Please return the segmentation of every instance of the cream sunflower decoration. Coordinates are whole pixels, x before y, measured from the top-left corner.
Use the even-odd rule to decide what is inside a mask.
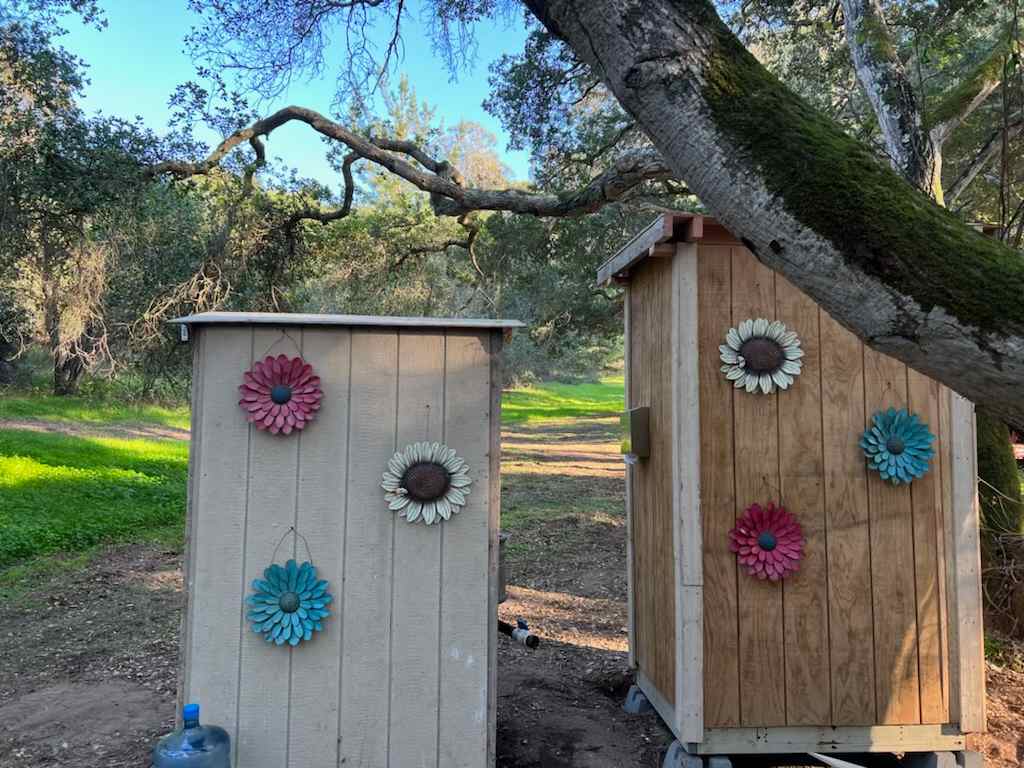
[[[751,394],[759,390],[768,395],[777,387],[782,390],[787,389],[801,372],[803,353],[800,341],[795,331],[790,330],[781,322],[760,318],[743,320],[737,328],[730,328],[726,336],[726,344],[720,345],[721,370],[736,388],[743,388]]]
[[[381,483],[390,510],[398,512],[410,523],[420,520],[429,525],[442,520],[448,520],[464,506],[471,482],[464,460],[458,456],[454,450],[440,443],[417,442],[394,454],[389,462]]]

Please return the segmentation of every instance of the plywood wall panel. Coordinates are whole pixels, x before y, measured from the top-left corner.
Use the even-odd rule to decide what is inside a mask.
[[[821,370],[818,305],[778,274],[775,282],[776,306],[774,317],[799,334],[804,352],[802,372],[792,387],[778,396],[780,489],[779,500],[798,516],[806,541],[805,552],[798,575],[783,582],[783,601],[785,648],[786,721],[788,725],[813,725],[832,722],[830,661],[829,654],[828,549],[827,524],[824,500],[824,444],[822,424]]]
[[[917,605],[915,590],[914,531],[910,488],[905,485],[895,486],[882,480],[876,473],[870,473],[868,487],[872,561],[877,716],[881,724],[919,724],[921,715],[918,660]],[[864,349],[866,417],[869,421],[875,412],[891,407],[904,409],[908,403],[906,366],[869,348]]]
[[[698,261],[698,302],[700,399],[702,411],[700,425],[700,491],[703,541],[704,619],[704,715],[706,727],[727,727],[740,725],[739,682],[739,644],[737,614],[737,569],[735,556],[728,548],[728,534],[736,520],[735,481],[733,471],[733,386],[721,373],[718,352],[725,330],[732,325],[731,302],[732,287],[731,250],[729,246],[701,246]]]
[[[786,724],[784,633],[782,624],[783,608],[782,585],[778,582],[755,580],[744,575],[739,578],[738,600],[741,721],[743,725],[773,726]],[[742,515],[745,508],[755,502],[762,504],[778,498],[780,488],[777,395],[756,395],[734,389],[733,404],[735,447],[736,516]],[[771,318],[775,312],[775,281],[773,271],[760,264],[747,249],[733,248],[732,253],[732,315],[735,324],[747,318]]]
[[[743,248],[702,245],[698,267],[701,434],[701,509],[704,543],[704,702],[707,727],[949,723],[951,678],[946,575],[943,569],[943,508],[951,493],[943,464],[949,462],[946,429],[942,423],[943,391],[936,383],[867,348],[787,281],[766,271]],[[769,396],[733,391],[719,370],[718,349],[726,329],[747,317],[778,318],[799,332],[805,352],[803,372],[790,390]],[[780,499],[802,524],[807,540],[802,569],[779,585],[759,583],[738,571],[726,535],[747,504]],[[891,405],[916,410],[940,438],[931,472],[912,486],[893,487],[868,469],[858,441],[872,414]],[[730,396],[728,408],[718,399],[723,391]]]
[[[824,471],[830,625],[829,644],[833,724],[845,726],[870,725],[876,723],[870,528],[867,495],[868,476],[864,457],[858,443],[865,421],[863,356],[861,342],[825,313],[820,312],[821,337],[822,427],[824,447]]]

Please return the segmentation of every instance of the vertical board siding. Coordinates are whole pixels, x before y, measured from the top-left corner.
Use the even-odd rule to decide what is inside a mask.
[[[222,725],[237,744],[240,637],[244,619],[240,593],[243,589],[243,561],[247,492],[246,479],[249,456],[249,427],[237,404],[241,374],[252,362],[253,333],[248,327],[217,330],[202,329],[202,396],[194,407],[193,422],[199,425],[202,444],[195,447],[197,458],[192,509],[189,592],[190,615],[187,660],[185,700],[200,702],[205,720]],[[237,481],[225,484],[222,478],[233,478]]]
[[[781,276],[776,276],[776,311],[774,317],[799,334],[804,352],[802,372],[792,388],[778,396],[780,486],[779,500],[791,511],[797,513],[806,539],[805,555],[800,565],[799,576],[783,582],[787,725],[813,725],[832,722],[830,681],[828,583],[828,544],[824,497],[824,472],[819,325],[819,313],[817,304]]]
[[[194,414],[193,474],[190,482],[189,609],[185,619],[183,697],[202,702],[206,720],[224,725],[234,739],[237,768],[302,768],[415,766],[475,768],[493,763],[497,485],[491,482],[496,471],[498,403],[492,381],[492,341],[489,332],[399,331],[266,327],[202,329],[199,336]],[[409,524],[388,511],[379,482],[395,449],[414,441],[447,442],[467,461],[474,483],[463,513],[440,525]],[[269,644],[253,633],[244,619],[244,599],[267,564],[308,558],[303,540],[288,533],[293,526],[308,540],[311,558],[335,599],[323,632],[296,648]],[[282,437],[251,429],[237,405],[237,385],[254,356],[302,353],[321,376],[324,398],[316,421],[300,433]]]
[[[296,536],[284,535],[295,524],[297,479],[301,433],[287,439],[261,430],[251,429],[246,526],[244,537],[244,583],[246,594],[253,580],[263,578],[263,571],[272,561],[282,563],[295,556]],[[238,733],[234,753],[236,765],[242,768],[252,765],[285,765],[287,761],[288,733],[287,701],[290,693],[290,673],[294,648],[267,642],[251,630],[243,615],[241,623],[241,648],[238,713]],[[301,338],[299,331],[283,334],[278,329],[260,328],[253,331],[253,347],[256,358],[284,353],[290,357],[301,353],[293,337]],[[233,415],[237,418],[240,412],[236,404]],[[234,374],[239,379],[242,373],[237,369]],[[275,558],[275,548],[281,542]],[[282,699],[286,702],[282,712]]]
[[[911,484],[912,513],[917,613],[919,678],[920,680],[921,723],[939,724],[948,722],[948,709],[944,701],[945,674],[941,638],[942,621],[940,612],[938,540],[935,532],[942,529],[941,490],[942,479],[940,462],[934,459],[931,471]],[[907,368],[908,406],[912,413],[917,413],[936,435],[940,430],[938,408],[939,384],[913,369]]]
[[[700,510],[703,532],[704,709],[705,728],[946,723],[956,718],[959,667],[949,662],[956,649],[956,603],[942,562],[952,545],[942,533],[951,501],[955,460],[950,448],[951,419],[947,392],[931,380],[866,347],[787,281],[772,274],[740,246],[701,244],[698,265],[700,420]],[[733,389],[719,371],[718,349],[729,327],[758,316],[782,321],[799,332],[805,352],[803,372],[790,390],[765,397]],[[808,541],[800,571],[780,585],[760,582],[737,570],[735,557],[728,549],[728,531],[749,504],[781,500],[800,521]],[[916,410],[939,438],[931,472],[912,486],[893,487],[867,468],[858,440],[873,414],[891,405]],[[642,360],[633,354],[631,376],[638,377]],[[631,301],[634,327],[642,310]]]
[[[698,260],[698,359],[701,407],[700,436],[700,492],[704,562],[703,566],[704,676],[704,727],[727,727],[740,725],[739,696],[739,655],[737,623],[737,569],[735,556],[728,548],[728,534],[736,520],[735,488],[733,474],[733,445],[732,384],[721,375],[717,346],[723,342],[724,330],[731,326],[731,262],[729,246],[701,246]]]
[[[340,593],[344,572],[348,436],[351,335],[349,331],[308,328],[302,332],[303,357],[314,363],[324,394],[315,422],[302,433],[297,495],[297,528],[310,543],[319,578],[328,580],[335,599],[323,631],[308,645],[293,653],[290,689],[288,767],[293,768],[336,768],[338,761],[341,647],[344,625],[340,617],[341,607]]]
[[[915,592],[914,537],[910,487],[882,481],[876,473],[870,473],[868,488],[871,535],[877,714],[881,724],[911,724],[920,722],[920,695],[917,632],[917,604]],[[866,415],[869,423],[873,413],[892,407],[907,408],[907,369],[903,364],[869,348],[864,348]]]
[[[349,439],[351,447],[348,462],[345,579],[341,586],[345,625],[342,641],[340,755],[342,765],[386,766],[390,723],[391,600],[393,567],[392,554],[395,518],[381,508],[380,475],[396,448],[399,341],[397,333],[351,330],[352,354]]]
[[[392,624],[391,639],[389,758],[394,764],[436,768],[438,665],[437,643],[439,635],[441,543],[445,525],[409,524],[396,516],[393,547],[394,562],[391,601]],[[397,449],[416,442],[444,442],[444,337],[436,334],[400,332],[399,339]]]
[[[632,469],[631,493],[633,502],[634,572],[634,600],[637,665],[667,702],[675,703],[675,562],[673,542],[673,498],[672,477],[673,447],[671,356],[671,258],[648,259],[634,272],[629,293],[632,340],[631,346],[630,407],[650,406],[650,458],[639,461]]]
[[[786,724],[786,681],[782,585],[778,582],[757,580],[742,574],[739,579],[738,602],[741,724],[749,726],[773,726]],[[739,517],[750,504],[778,501],[780,490],[778,404],[778,394],[756,395],[734,389],[733,398],[736,503],[735,514]],[[775,313],[775,277],[772,271],[758,262],[746,248],[732,248],[732,316],[734,325],[748,318],[772,318]],[[722,329],[720,336],[724,339],[726,329]]]
[[[858,442],[865,425],[864,376],[861,342],[824,312],[820,312],[821,336],[822,427],[824,443],[825,499],[828,534],[828,580],[830,615],[829,643],[833,724],[842,726],[871,725],[876,723],[874,647],[870,531],[867,495],[868,473],[864,456]]]
[[[942,565],[940,569],[941,603],[945,609],[943,616],[947,626],[943,637],[946,641],[944,667],[947,673],[946,678],[947,684],[944,698],[950,722],[960,722],[960,688],[959,665],[955,660],[959,653],[955,579],[953,569],[955,546],[953,527],[956,519],[955,508],[953,501],[953,451],[951,407],[953,392],[943,386],[940,390],[939,409],[939,428],[940,444],[937,450],[937,461],[941,474],[943,526],[938,532],[939,546],[943,553]]]
[[[440,591],[440,622],[437,649],[439,665],[437,765],[442,768],[475,768],[484,764],[487,752],[488,672],[488,647],[495,628],[490,617],[480,611],[479,606],[488,602],[489,580],[466,578],[466,574],[482,574],[488,572],[490,528],[488,517],[488,491],[490,484],[490,439],[491,397],[488,335],[448,332],[445,361],[445,432],[448,445],[457,446],[461,456],[475,457],[468,461],[473,485],[464,510],[443,528]]]

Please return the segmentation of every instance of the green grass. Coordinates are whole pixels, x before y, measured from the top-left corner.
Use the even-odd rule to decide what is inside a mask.
[[[188,445],[183,441],[103,438],[0,428],[0,588],[29,580],[39,569],[71,567],[100,543],[157,539],[162,542],[180,542],[185,507]],[[187,429],[189,421],[188,405],[173,407],[21,393],[0,394],[0,421],[24,419],[101,425],[140,422]],[[622,408],[624,379],[620,376],[580,385],[550,383],[505,392],[502,419],[510,424],[617,414]],[[509,523],[525,522],[532,516],[552,513],[542,504],[509,505]],[[570,516],[573,512],[561,498],[556,506]]]
[[[502,402],[502,423],[510,424],[592,416],[618,415],[624,409],[624,380],[622,376],[605,377],[594,384],[564,384],[554,382],[504,391]]]
[[[180,538],[184,515],[188,449],[184,441],[73,437],[59,434],[0,429],[0,568],[34,556],[60,551],[80,552],[100,542],[169,536]]]
[[[20,394],[0,393],[0,420],[28,419],[61,422],[76,422],[90,424],[146,423],[185,429],[189,428],[189,408],[187,404],[171,407],[150,404],[92,400],[79,397],[60,397],[48,395]]]

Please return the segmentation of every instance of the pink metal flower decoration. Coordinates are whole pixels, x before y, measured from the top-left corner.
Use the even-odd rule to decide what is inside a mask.
[[[731,551],[737,554],[740,563],[747,568],[750,575],[775,581],[785,578],[790,573],[798,570],[805,542],[799,522],[782,507],[769,502],[765,509],[756,503],[751,505],[729,533]]]
[[[248,413],[247,419],[260,430],[268,430],[272,433],[288,435],[294,430],[302,430],[315,416],[320,407],[321,396],[320,377],[313,375],[313,368],[299,356],[292,358],[280,353],[277,357],[269,356],[254,364],[251,370],[244,373],[244,382],[239,388],[242,397],[238,404]]]

